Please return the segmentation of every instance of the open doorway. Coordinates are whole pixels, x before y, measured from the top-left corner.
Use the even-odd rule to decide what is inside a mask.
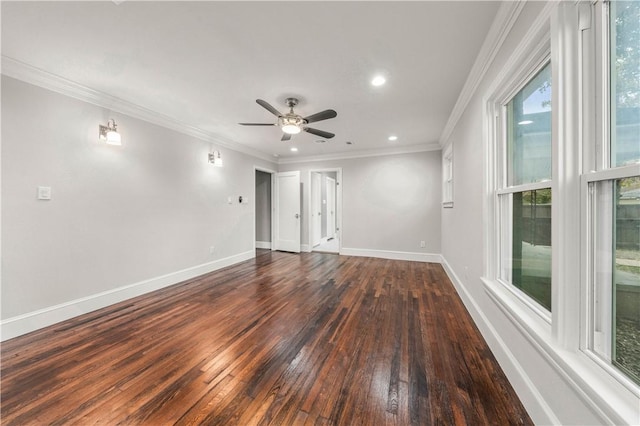
[[[319,169],[317,170],[310,170],[310,186],[309,209],[310,213],[309,230],[310,250],[314,251],[334,253],[339,253],[341,246],[340,236],[341,218],[341,189],[340,185],[341,177],[341,169]]]
[[[273,174],[274,172],[256,168],[255,171],[255,224],[254,240],[256,249],[272,249],[273,233],[273,219],[272,215],[273,209],[272,203],[273,189]]]

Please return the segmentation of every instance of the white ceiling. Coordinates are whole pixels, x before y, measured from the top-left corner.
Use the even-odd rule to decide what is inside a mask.
[[[238,143],[270,155],[305,157],[376,149],[403,148],[436,144],[458,97],[499,6],[499,2],[469,1],[383,2],[140,2],[126,1],[119,4],[112,2],[2,2],[2,55],[167,116],[210,133],[226,143]],[[275,117],[254,102],[257,97],[265,100],[284,113],[284,99],[291,96],[301,99],[296,112],[304,116],[329,108],[336,110],[339,117],[310,125],[337,135],[323,144],[314,143],[320,138],[303,132],[288,142],[280,142],[281,133],[277,127],[242,127],[239,122],[275,122]],[[377,72],[387,76],[387,85],[374,88],[369,82]],[[399,136],[396,142],[386,140],[392,134]],[[291,146],[298,147],[299,153],[289,152]]]

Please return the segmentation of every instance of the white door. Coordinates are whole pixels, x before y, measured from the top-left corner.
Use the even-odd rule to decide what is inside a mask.
[[[320,244],[321,240],[322,225],[321,206],[321,174],[314,172],[311,175],[312,182],[311,189],[311,206],[312,234],[312,247]]]
[[[299,253],[300,249],[300,174],[299,170],[290,172],[276,173],[275,186],[275,227],[274,240],[275,250],[294,252]]]
[[[335,179],[327,177],[326,181],[327,191],[327,238],[335,238],[336,234],[336,183]]]

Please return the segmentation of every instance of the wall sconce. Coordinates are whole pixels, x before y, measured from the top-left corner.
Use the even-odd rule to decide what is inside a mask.
[[[214,151],[213,153],[209,153],[208,156],[209,163],[210,163],[217,167],[221,167],[224,165],[223,164],[220,151]]]
[[[121,146],[121,135],[117,131],[117,126],[114,119],[110,119],[107,124],[107,126],[99,125],[99,139],[106,142],[108,144]]]

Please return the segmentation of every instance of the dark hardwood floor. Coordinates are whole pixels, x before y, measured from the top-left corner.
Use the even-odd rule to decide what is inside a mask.
[[[4,342],[1,356],[1,421],[3,425],[61,424],[218,424],[331,425],[532,424],[527,414],[461,302],[440,265],[316,253],[292,254],[260,250],[255,259]]]

